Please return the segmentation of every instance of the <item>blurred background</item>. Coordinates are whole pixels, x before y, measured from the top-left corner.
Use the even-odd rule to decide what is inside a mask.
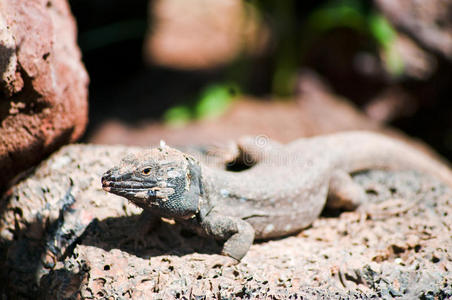
[[[299,137],[352,129],[384,130],[389,125],[425,141],[447,158],[452,159],[452,12],[452,1],[380,0],[369,1],[359,0],[302,1],[179,0],[70,0],[70,5],[78,24],[78,40],[90,78],[89,99],[89,122],[83,142],[148,146],[164,138],[169,144],[203,144],[235,138],[244,134],[265,134],[284,143]]]

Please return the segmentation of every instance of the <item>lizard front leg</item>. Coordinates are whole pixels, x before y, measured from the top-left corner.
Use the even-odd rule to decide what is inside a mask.
[[[201,220],[200,224],[203,230],[206,234],[215,238],[216,239],[224,242],[222,254],[229,256],[239,261],[245,256],[254,240],[254,229],[248,222],[236,217],[225,216],[215,212],[211,212]]]

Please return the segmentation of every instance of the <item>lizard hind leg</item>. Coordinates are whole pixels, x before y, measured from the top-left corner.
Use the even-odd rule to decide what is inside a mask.
[[[238,139],[237,144],[240,154],[240,158],[244,163],[253,164],[258,163],[264,161],[271,155],[279,150],[282,146],[281,144],[263,135],[254,137],[250,136],[244,136]]]
[[[335,170],[331,175],[329,183],[328,197],[326,205],[330,208],[335,209],[342,208],[348,210],[352,210],[356,208],[365,201],[366,201],[367,197],[365,192],[363,188],[358,184],[354,182],[350,175],[346,172],[341,170]]]

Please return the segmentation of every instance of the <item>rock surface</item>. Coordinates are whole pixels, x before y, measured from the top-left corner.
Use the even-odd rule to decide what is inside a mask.
[[[214,241],[199,237],[166,220],[136,244],[128,238],[136,231],[139,210],[124,199],[101,191],[100,175],[123,156],[139,149],[118,146],[71,145],[63,148],[40,165],[32,175],[14,187],[4,200],[0,218],[1,257],[0,266],[2,280],[5,284],[1,294],[15,298],[31,298],[39,294],[42,299],[58,299],[72,297],[91,298],[144,298],[165,299],[169,297],[187,299],[197,296],[255,298],[269,297],[298,299],[302,297],[345,298],[388,298],[400,296],[407,298],[446,298],[452,296],[452,228],[452,190],[434,180],[413,172],[392,172],[374,171],[357,174],[354,179],[364,187],[371,201],[354,212],[327,212],[310,227],[296,236],[255,243],[241,263],[235,266],[228,258],[215,254],[221,249]]]
[[[0,156],[0,190],[20,172],[36,164],[50,153],[62,145],[76,140],[83,133],[87,120],[87,92],[88,76],[81,62],[81,55],[76,43],[76,25],[66,0],[31,0],[27,1],[15,0],[1,1],[0,12]]]

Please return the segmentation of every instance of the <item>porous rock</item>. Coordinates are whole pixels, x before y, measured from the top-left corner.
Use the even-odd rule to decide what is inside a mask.
[[[220,248],[215,242],[188,232],[173,222],[165,221],[147,235],[136,245],[128,238],[136,230],[137,215],[140,211],[125,199],[102,191],[100,180],[101,174],[115,164],[127,153],[136,152],[138,148],[115,146],[70,145],[65,147],[41,164],[31,176],[14,187],[11,194],[4,199],[0,217],[1,275],[5,288],[3,294],[14,298],[40,295],[42,299],[83,298],[159,299],[204,297],[209,298],[285,298],[296,299],[317,297],[326,299],[337,298],[388,298],[400,296],[407,298],[446,298],[452,296],[452,258],[451,253],[452,191],[434,179],[412,172],[394,172],[372,171],[355,175],[355,180],[363,186],[371,200],[357,211],[341,213],[327,212],[310,227],[297,235],[276,240],[255,243],[240,264],[235,265],[226,257],[218,255]]]
[[[81,60],[81,55],[76,43],[76,25],[66,0],[9,0],[0,2],[0,170],[0,191],[20,172],[36,164],[50,153],[62,145],[75,140],[83,133],[87,120],[87,91],[88,77]]]

